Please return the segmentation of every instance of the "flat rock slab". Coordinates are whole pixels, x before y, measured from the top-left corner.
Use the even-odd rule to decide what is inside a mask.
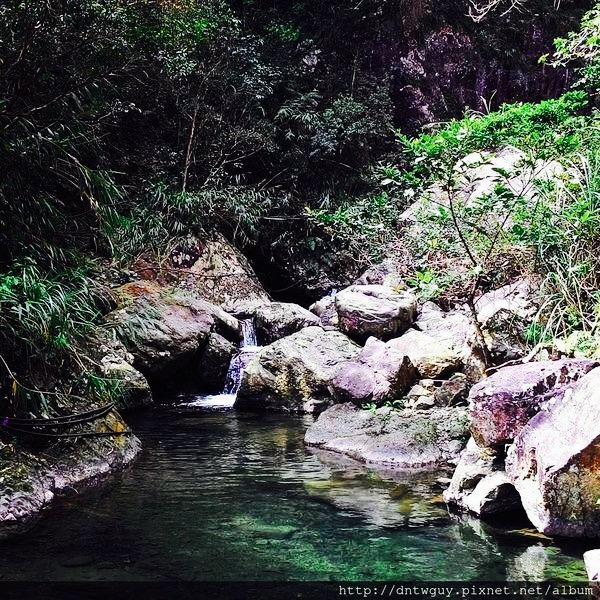
[[[424,412],[410,411],[391,411],[385,408],[375,412],[359,409],[348,403],[333,406],[323,413],[308,430],[305,437],[305,444],[346,455],[366,463],[384,465],[399,469],[411,469],[434,468],[456,458],[466,443],[468,436],[468,418],[466,409],[458,408],[437,409]]]
[[[50,507],[58,496],[76,493],[85,489],[98,486],[115,474],[125,469],[134,461],[141,451],[141,441],[132,434],[118,437],[84,438],[70,444],[68,453],[64,450],[53,453],[47,452],[44,462],[37,460],[26,460],[20,463],[20,482],[11,484],[0,483],[0,539],[21,533],[35,523],[42,513]],[[123,430],[128,428],[117,413],[111,413],[95,424],[98,431]]]
[[[506,367],[472,387],[469,396],[469,404],[471,423],[471,430],[477,444],[484,447],[498,447],[511,442],[531,418],[545,406],[561,397],[572,382],[576,381],[598,365],[597,361],[582,359],[567,359],[556,361],[536,362]]]

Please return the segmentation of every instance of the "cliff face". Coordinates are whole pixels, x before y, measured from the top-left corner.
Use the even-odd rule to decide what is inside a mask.
[[[373,43],[373,55],[384,73],[390,76],[396,123],[406,131],[413,131],[425,124],[458,116],[468,108],[479,110],[495,109],[504,102],[533,101],[559,96],[573,83],[573,72],[563,69],[556,69],[539,63],[539,57],[552,51],[554,39],[577,27],[578,20],[591,3],[578,0],[562,3],[560,12],[556,12],[549,2],[530,2],[523,11],[501,18],[490,17],[481,23],[474,23],[468,16],[468,3],[461,0],[434,2],[427,0],[418,4],[420,10],[401,14],[388,13],[380,38]]]

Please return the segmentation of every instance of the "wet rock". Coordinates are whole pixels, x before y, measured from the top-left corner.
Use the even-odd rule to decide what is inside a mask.
[[[397,411],[382,409],[375,413],[357,408],[351,404],[338,404],[325,411],[307,431],[304,442],[308,445],[347,455],[362,462],[392,466],[400,469],[429,468],[445,464],[450,459],[457,456],[468,438],[468,417],[465,409],[438,409],[421,413],[414,411]]]
[[[74,493],[87,488],[97,486],[132,463],[141,452],[141,444],[138,438],[133,435],[95,438],[82,438],[74,441],[69,445],[68,454],[64,448],[55,446],[46,451],[43,461],[27,455],[19,457],[19,470],[18,481],[12,481],[9,485],[2,477],[0,481],[0,539],[22,532],[34,524],[43,512],[50,507],[57,497]],[[94,423],[95,430],[100,432],[126,430],[127,426],[115,411]]]
[[[296,304],[280,302],[274,302],[261,305],[254,310],[254,320],[259,341],[263,345],[267,345],[279,339],[292,334],[306,327],[320,325],[321,321],[317,315],[307,310]]]
[[[472,434],[480,446],[501,446],[512,441],[529,420],[544,407],[562,396],[572,383],[593,369],[598,363],[584,359],[563,359],[565,360],[530,363],[505,367],[474,386],[469,393],[469,402]]]
[[[202,351],[198,361],[198,365],[197,369],[199,376],[199,381],[207,391],[216,392],[224,389],[228,369],[231,361],[238,350],[236,345],[235,345],[217,333],[211,333],[208,338],[208,342]]]
[[[401,335],[411,326],[416,317],[416,299],[414,295],[408,292],[396,292],[392,288],[381,285],[353,285],[337,293],[335,297],[335,304],[338,317],[340,330],[357,340],[364,342],[368,337],[372,336],[382,339],[388,339]]]
[[[521,496],[523,507],[534,526],[542,533],[553,536],[578,537],[600,537],[600,507],[598,503],[600,483],[600,368],[596,368],[583,377],[559,399],[531,419],[521,430],[508,452],[506,460],[506,472]]]
[[[235,404],[236,408],[254,410],[271,410],[312,413],[323,409],[334,401],[329,386],[339,365],[355,358],[361,349],[344,334],[334,331],[326,331],[319,327],[308,327],[259,350],[246,367]]]
[[[418,371],[421,377],[431,379],[438,379],[462,367],[462,360],[460,354],[450,345],[432,335],[414,329],[410,329],[401,336],[389,341],[387,345],[400,353],[407,355]]]
[[[378,405],[385,401],[402,397],[417,378],[417,373],[409,358],[404,354],[375,338],[369,338],[355,360],[341,364],[336,370],[330,388],[333,396],[339,402],[353,402],[358,405],[368,402],[373,402]]]
[[[121,307],[107,316],[107,323],[121,334],[134,358],[133,366],[138,369],[152,382],[159,382],[190,366],[197,355],[207,344],[211,333],[217,333],[231,341],[237,341],[239,337],[239,321],[219,308],[205,301],[181,293],[171,292],[153,283],[147,282],[136,282],[120,287],[116,293],[120,299]]]
[[[504,471],[502,459],[491,449],[479,447],[472,437],[462,452],[448,489],[444,493],[444,500],[462,510],[466,510],[480,516],[496,514],[516,509],[521,505],[519,495]]]

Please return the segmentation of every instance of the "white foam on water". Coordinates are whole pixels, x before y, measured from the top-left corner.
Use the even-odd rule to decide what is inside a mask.
[[[235,402],[236,394],[217,394],[215,395],[211,395],[199,396],[188,402],[185,402],[185,406],[191,407],[210,408],[232,408]]]

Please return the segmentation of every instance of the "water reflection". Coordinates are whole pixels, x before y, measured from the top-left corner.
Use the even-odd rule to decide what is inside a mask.
[[[334,454],[306,451],[301,439],[312,418],[244,414],[181,404],[136,416],[131,422],[144,442],[145,454],[135,468],[102,492],[66,501],[61,509],[50,513],[28,536],[0,545],[0,577],[6,579],[67,580],[359,580],[363,579],[432,580],[581,578],[580,548],[565,551],[535,538],[508,536],[478,521],[449,514],[440,500],[436,474],[380,472]]]

